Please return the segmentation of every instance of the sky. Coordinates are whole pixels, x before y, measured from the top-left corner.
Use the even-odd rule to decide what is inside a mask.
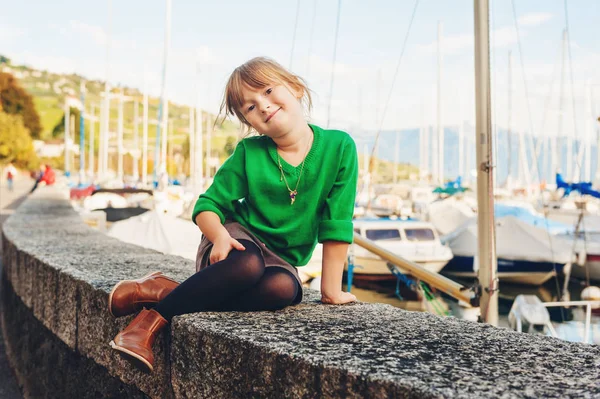
[[[337,0],[223,1],[172,0],[170,44],[167,65],[167,92],[170,100],[183,104],[198,104],[213,112],[218,111],[226,79],[235,67],[255,56],[269,56],[306,79],[314,95],[313,122],[334,128],[374,133],[380,126],[385,130],[405,129],[437,124],[438,51],[438,27],[442,27],[441,118],[443,125],[474,124],[474,35],[473,0],[420,0],[410,27],[415,0]],[[557,0],[491,0],[490,24],[493,120],[499,127],[537,134],[591,137],[594,128],[592,112],[600,112],[600,0]],[[23,0],[4,7],[0,20],[0,53],[9,57],[15,63],[55,72],[80,74],[86,77],[146,90],[155,96],[160,93],[165,38],[166,0],[81,1],[65,0],[58,2]],[[563,58],[562,35],[568,21],[570,35]],[[335,63],[333,63],[338,6],[339,10],[339,29]],[[512,53],[511,83],[509,88],[509,53]]]

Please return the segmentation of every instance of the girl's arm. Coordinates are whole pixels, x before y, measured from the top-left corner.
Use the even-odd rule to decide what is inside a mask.
[[[226,258],[232,249],[236,249],[242,251],[246,248],[238,241],[232,237],[221,223],[220,217],[216,213],[209,211],[205,211],[198,214],[195,220],[199,228],[209,241],[213,243],[213,245],[209,258],[211,265]]]
[[[342,277],[349,244],[345,242],[335,241],[324,241],[323,246],[321,291],[322,297],[322,302],[328,304],[341,304],[356,301],[356,297],[351,293],[342,291]]]
[[[196,224],[200,229],[202,233],[206,236],[209,241],[213,243],[220,237],[230,236],[229,234],[221,222],[220,217],[215,212],[209,211],[203,211],[197,215],[195,220]]]

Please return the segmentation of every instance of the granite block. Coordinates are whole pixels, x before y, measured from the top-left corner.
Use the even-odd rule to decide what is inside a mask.
[[[4,266],[3,284],[9,287],[21,313],[15,319],[33,317],[63,344],[70,356],[79,356],[90,370],[100,368],[116,389],[124,389],[114,379],[150,397],[205,398],[226,397],[327,398],[550,397],[600,397],[600,347],[515,332],[506,329],[423,313],[404,311],[387,305],[359,303],[338,306],[322,305],[318,293],[306,289],[302,304],[273,312],[206,312],[175,317],[171,325],[160,333],[155,348],[155,371],[150,376],[134,370],[108,347],[108,343],[134,316],[114,320],[107,311],[108,293],[119,280],[138,278],[158,269],[180,282],[195,272],[193,262],[120,242],[90,229],[80,220],[59,188],[45,187],[29,198],[3,225],[2,238]],[[27,358],[34,362],[38,351],[46,360],[52,358],[52,351],[57,345],[37,350],[28,339],[16,340]],[[19,333],[36,337],[35,323],[29,321]],[[101,384],[101,378],[90,379],[90,384]],[[65,384],[77,392],[76,386]]]

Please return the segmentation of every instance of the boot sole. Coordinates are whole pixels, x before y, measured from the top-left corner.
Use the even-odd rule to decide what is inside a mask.
[[[153,367],[151,363],[141,356],[123,347],[117,345],[114,341],[110,341],[110,345],[112,349],[116,350],[121,357],[135,367],[141,371],[146,373],[150,373],[153,371]]]
[[[111,291],[109,296],[108,303],[109,311],[113,317],[117,318],[118,317],[122,317],[127,315],[118,316],[113,313],[112,308],[112,300],[114,292],[115,292],[120,285],[126,282],[135,281],[133,280],[123,280],[115,285]],[[161,275],[163,273],[159,271],[155,271],[150,273],[143,277],[141,278],[146,278],[157,275]]]

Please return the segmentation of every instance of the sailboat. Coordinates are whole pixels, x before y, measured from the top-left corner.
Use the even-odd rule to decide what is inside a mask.
[[[503,281],[520,284],[535,285],[540,285],[557,275],[562,273],[565,267],[570,267],[577,260],[572,252],[572,248],[568,241],[551,235],[544,229],[529,224],[514,216],[507,216],[496,219],[495,226],[497,241],[498,278]],[[449,245],[452,250],[454,257],[442,271],[446,274],[458,277],[475,277],[479,267],[479,258],[476,252],[477,238],[476,217],[468,222],[461,228],[445,237],[443,241]]]

